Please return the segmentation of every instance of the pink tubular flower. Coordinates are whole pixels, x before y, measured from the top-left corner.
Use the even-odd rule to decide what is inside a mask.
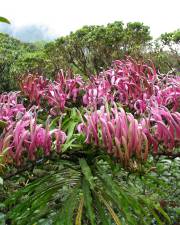
[[[86,143],[94,143],[99,146],[101,146],[106,149],[108,153],[120,159],[121,162],[127,165],[129,161],[132,157],[136,157],[140,161],[147,159],[149,148],[148,141],[146,136],[142,128],[141,124],[139,124],[137,120],[130,114],[126,114],[124,110],[120,108],[120,112],[117,108],[112,108],[109,113],[106,108],[101,108],[100,110],[93,112],[86,116],[86,123],[82,124],[78,126],[78,130],[86,134]]]
[[[31,103],[33,102],[39,106],[40,106],[42,102],[41,100],[47,101],[48,103],[51,107],[50,112],[54,115],[56,115],[58,110],[64,110],[67,100],[71,100],[76,101],[80,90],[83,84],[82,78],[79,76],[72,78],[68,75],[65,76],[63,72],[62,72],[57,75],[56,80],[52,82],[42,76],[35,75],[29,74],[21,81],[20,85],[22,92],[25,96],[28,96]]]
[[[85,86],[85,93],[83,97],[83,101],[84,105],[94,106],[98,105],[102,105],[104,102],[108,101],[108,102],[113,100],[114,98],[111,92],[111,86],[109,82],[103,78],[104,79],[99,78],[92,81],[92,84]]]
[[[59,129],[53,129],[55,130],[51,131],[51,136],[54,135],[56,140],[56,150],[59,154],[61,151],[61,144],[63,144],[65,142],[66,138],[67,138],[65,133]]]
[[[153,149],[154,153],[158,153],[158,150],[164,151],[164,150],[168,151],[172,151],[174,147],[178,147],[180,143],[180,114],[177,112],[171,112],[165,107],[160,106],[162,107],[151,108],[151,116],[148,118],[141,120],[142,128],[147,137],[149,144],[153,146]]]
[[[18,100],[17,99],[19,95],[19,92],[11,92],[7,94],[5,93],[0,95],[0,120],[4,120],[8,122],[9,122],[15,119],[17,115],[21,113],[24,114],[26,110],[22,104],[18,104]]]
[[[67,95],[61,90],[61,86],[59,85],[50,84],[48,88],[48,92],[46,97],[50,105],[51,105],[55,108],[56,107],[61,110],[63,110],[64,109],[67,97]]]
[[[31,74],[29,74],[20,82],[20,86],[21,90],[24,94],[25,95],[29,97],[31,103],[32,101],[36,102],[36,104],[40,105],[40,103],[41,99],[46,92],[46,88],[49,82],[49,81],[42,76],[35,75]]]
[[[0,140],[0,153],[4,151],[5,148],[9,149],[8,150],[7,154],[12,158],[15,160],[17,165],[20,165],[25,155],[27,155],[30,160],[34,160],[36,159],[38,155],[37,153],[38,149],[42,149],[45,156],[48,156],[55,144],[56,150],[58,152],[60,152],[61,148],[61,144],[62,144],[66,141],[66,136],[64,132],[59,129],[50,130],[48,123],[45,129],[42,124],[37,124],[36,118],[36,114],[34,114],[27,112],[21,119],[21,120],[16,123],[12,123],[8,128],[8,132],[5,132],[1,135]]]
[[[109,69],[89,78],[85,81],[81,76],[73,76],[68,72],[66,73],[60,72],[54,81],[49,80],[42,76],[29,74],[23,78],[20,84],[21,92],[13,92],[0,94],[0,120],[1,124],[0,135],[0,154],[5,151],[11,159],[15,160],[18,165],[25,159],[35,160],[39,155],[48,156],[54,148],[58,153],[61,152],[61,145],[66,141],[66,135],[59,127],[52,130],[47,120],[46,126],[38,123],[36,112],[36,108],[40,109],[41,120],[44,120],[44,115],[49,113],[55,117],[62,112],[68,116],[71,107],[86,107],[85,121],[77,126],[78,132],[84,133],[86,137],[85,142],[90,144],[94,144],[104,149],[109,154],[119,159],[125,166],[132,160],[136,159],[141,162],[146,160],[148,156],[148,152],[152,149],[154,153],[165,151],[171,151],[180,146],[180,77],[170,74],[165,75],[157,74],[155,67],[151,62],[147,64],[137,62],[130,57],[125,60],[115,60]],[[26,107],[29,108],[35,104],[28,112],[21,101],[23,93],[29,99],[31,104]]]

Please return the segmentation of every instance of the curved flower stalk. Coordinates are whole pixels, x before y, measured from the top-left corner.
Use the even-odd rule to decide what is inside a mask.
[[[148,97],[144,95],[143,99],[138,99],[134,104],[134,108],[138,114],[142,114],[146,112],[147,112],[147,110],[151,108],[155,108],[164,106],[170,110],[171,112],[175,112],[180,110],[180,79],[177,77],[172,78],[174,79],[167,78],[167,80],[164,80],[164,77],[163,79],[158,81],[158,82],[154,87],[155,92],[154,93],[150,98],[146,98]],[[165,85],[161,83],[166,81],[166,86],[163,86]]]
[[[106,71],[102,72],[98,75],[89,80],[87,85],[85,87],[85,94],[83,97],[83,101],[85,105],[92,105],[94,104],[99,105],[103,105],[105,101],[110,102],[114,101],[119,102],[125,106],[127,106],[131,109],[135,109],[139,113],[144,113],[146,109],[146,101],[156,94],[158,86],[154,84],[158,81],[156,71],[152,63],[151,67],[145,64],[139,64],[130,58],[126,60],[117,60],[113,62],[112,68]]]
[[[20,165],[22,161],[24,156],[28,156],[29,160],[35,160],[38,156],[38,151],[42,149],[44,156],[48,156],[55,144],[57,153],[61,151],[61,145],[66,141],[66,136],[64,132],[59,129],[50,130],[48,121],[45,129],[42,124],[37,124],[36,114],[32,114],[32,112],[27,112],[17,123],[13,123],[8,127],[8,131],[1,135],[0,140],[0,153],[3,153],[5,149],[9,150],[5,153],[11,158],[16,161],[17,165]]]
[[[49,82],[48,79],[47,79],[42,76],[40,76],[32,74],[28,74],[20,83],[20,88],[24,95],[29,97],[30,101],[30,102],[34,102],[33,101],[39,105],[40,105],[40,102],[43,95],[45,94],[46,88]]]
[[[50,84],[48,87],[48,89],[46,99],[47,99],[49,104],[54,107],[53,108],[51,111],[56,108],[62,110],[64,110],[65,105],[67,97],[67,95],[61,90],[61,86],[59,85]]]
[[[115,100],[114,99],[114,97],[112,93],[111,86],[111,85],[107,80],[103,79],[95,79],[97,80],[89,85],[85,86],[85,93],[83,97],[83,101],[84,105],[91,106],[96,106],[103,105],[103,103],[111,101]]]
[[[145,113],[145,112],[147,109],[147,101],[143,100],[137,100],[134,104],[134,109],[135,109],[137,114],[141,114]]]
[[[109,111],[107,108],[101,107],[101,109],[91,113],[85,115],[86,121],[78,126],[78,131],[85,133],[86,137],[86,143],[94,143],[99,146],[104,148],[108,153],[114,156],[120,160],[123,165],[128,166],[129,162],[134,159],[141,161],[146,161],[148,156],[149,147],[147,138],[144,132],[140,123],[134,118],[132,114],[126,114],[122,107],[119,111],[116,106]]]
[[[173,81],[175,83],[172,83],[167,87],[161,90],[159,95],[160,97],[161,103],[160,101],[159,105],[163,105],[171,109],[172,109],[173,112],[180,110],[180,80],[178,85],[177,83],[176,85],[176,81],[174,78]]]
[[[154,153],[158,153],[158,148],[161,149],[167,149],[164,151],[172,151],[174,147],[178,147],[180,144],[180,113],[176,112],[171,113],[166,107],[159,107],[155,108],[151,108],[151,114],[150,118],[145,121],[144,119],[142,122],[143,130],[147,136],[149,143],[153,145],[154,149]]]
[[[111,70],[107,71],[107,75],[111,81],[111,84],[115,86],[117,89],[120,101],[125,104],[130,104],[130,107],[134,102],[136,100],[142,100],[145,98],[150,98],[154,93],[154,84],[157,79],[157,74],[155,69],[153,65],[151,67],[146,64],[139,64],[130,58],[129,59],[120,61],[121,60],[118,60],[114,61],[113,66]]]
[[[13,105],[11,104],[2,104],[4,105],[0,105],[0,120],[4,120],[8,122],[14,118],[14,117],[20,113],[25,113],[26,110],[22,104]]]
[[[157,74],[153,64],[151,66],[142,63],[138,63],[130,58],[125,59],[127,60],[117,60],[113,62],[111,69],[101,72],[99,75],[93,76],[85,82],[81,76],[73,76],[67,73],[65,75],[62,70],[57,76],[55,80],[51,82],[41,76],[33,75],[30,74],[21,81],[21,89],[25,95],[29,96],[31,102],[35,101],[39,105],[42,99],[47,100],[52,107],[51,113],[55,115],[58,110],[64,110],[64,106],[69,106],[72,102],[76,103],[79,96],[82,97],[81,102],[83,102],[85,106],[89,106],[95,108],[99,107],[107,102],[115,101],[120,103],[124,106],[129,108],[129,110],[133,111],[137,114],[144,114],[149,107],[154,107],[165,106],[174,112],[180,109],[180,79],[176,76],[170,77],[169,75],[163,76]],[[83,96],[80,95],[81,91],[85,92]]]
[[[7,93],[4,93],[0,94],[0,104],[4,104],[8,103],[11,104],[9,103],[16,104],[17,104],[18,101],[17,100],[19,96],[20,92],[11,92]]]
[[[83,81],[81,76],[74,76],[72,79],[67,73],[65,76],[62,70],[60,74],[59,72],[58,74],[55,81],[51,83],[48,87],[47,94],[46,98],[51,106],[52,106],[56,109],[64,110],[65,105],[67,101],[71,100],[74,102],[76,102],[78,95],[83,86]],[[51,110],[54,111],[56,110]]]
[[[22,113],[23,114],[24,114],[26,110],[23,104],[19,104],[17,99],[19,95],[19,92],[11,92],[7,94],[5,93],[0,95],[0,120],[6,121],[9,122],[16,118],[16,116],[17,116]]]
[[[80,75],[71,77],[73,76],[68,74],[65,75],[63,71],[62,70],[60,74],[59,72],[54,83],[59,85],[59,87],[60,91],[66,93],[67,97],[67,99],[72,99],[74,103],[75,102],[78,96],[78,95],[84,84],[84,82],[81,76]]]
[[[76,76],[72,78],[68,75],[64,75],[63,71],[56,76],[56,79],[52,82],[42,76],[35,75],[29,74],[21,81],[20,86],[21,89],[24,94],[29,97],[30,101],[30,102],[34,102],[38,105],[42,104],[41,103],[41,99],[46,100],[47,100],[50,105],[57,109],[63,110],[67,101],[67,100],[71,100],[74,102],[76,102],[79,93],[82,88],[84,83],[81,76]],[[54,115],[56,110],[52,109],[52,111]]]

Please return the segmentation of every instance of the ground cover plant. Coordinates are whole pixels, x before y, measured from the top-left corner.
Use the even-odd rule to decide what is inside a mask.
[[[86,79],[79,75],[73,75],[71,71],[65,72],[61,71],[51,80],[37,74],[30,74],[23,76],[19,80],[19,91],[0,94],[0,167],[1,171],[0,186],[0,224],[58,224],[62,225],[101,224],[106,225],[114,224],[118,225],[153,224],[176,224],[180,222],[178,217],[180,205],[178,201],[180,152],[180,77],[175,74],[159,74],[151,61],[146,64],[137,62],[128,56],[125,60],[115,60],[109,68]]]

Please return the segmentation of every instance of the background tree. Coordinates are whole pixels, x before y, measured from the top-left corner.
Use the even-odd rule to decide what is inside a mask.
[[[22,43],[20,41],[13,38],[8,35],[0,33],[0,82],[1,80],[0,86],[0,90],[5,90],[7,91],[14,87],[8,82],[10,81],[14,82],[14,78],[11,76],[10,69],[11,67],[18,58],[21,53],[24,52],[28,51],[30,45]]]
[[[105,26],[85,26],[74,32],[72,32],[68,35],[49,42],[42,41],[33,43],[24,43],[16,39],[4,34],[0,34],[0,91],[5,91],[15,89],[17,85],[16,81],[20,75],[30,72],[35,73],[37,72],[46,76],[52,77],[61,69],[67,70],[70,69],[75,73],[79,73],[85,76],[89,76],[92,74],[97,74],[104,69],[108,68],[113,60],[122,59],[129,55],[138,60],[145,59],[146,61],[150,59],[153,61],[157,69],[162,73],[166,73],[169,71],[174,69],[178,72],[180,65],[179,45],[180,39],[180,31],[179,29],[173,32],[163,34],[156,40],[152,40],[150,33],[150,28],[139,22],[133,22],[125,24],[120,21],[116,21]]]
[[[75,32],[71,32],[71,34],[65,37],[61,37],[54,42],[48,43],[45,47],[46,54],[48,55],[55,67],[55,70],[59,69],[59,67],[67,68],[67,66],[72,66],[75,71],[88,75],[93,73],[97,73],[108,66],[114,60],[118,58],[122,58],[126,55],[140,55],[140,53],[151,39],[149,28],[141,23],[137,22],[133,23],[128,23],[125,27],[122,22],[117,21],[113,23],[110,23],[106,26],[85,26]]]
[[[173,59],[172,67],[178,70],[179,70],[180,64],[180,33],[180,29],[177,29],[176,31],[168,33],[162,34],[160,37],[161,42],[164,48],[165,47],[169,53],[171,57],[169,58]]]
[[[144,58],[148,59],[148,58],[152,60],[154,63],[157,69],[162,73],[166,73],[176,71],[176,73],[177,75],[180,67],[180,50],[179,46],[180,40],[180,31],[179,29],[173,32],[163,34],[157,39],[152,42],[151,41],[151,45],[149,45],[147,50],[143,55]]]

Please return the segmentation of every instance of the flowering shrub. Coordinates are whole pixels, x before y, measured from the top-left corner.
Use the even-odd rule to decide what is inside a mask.
[[[146,64],[136,62],[129,57],[127,60],[117,60],[113,62],[111,69],[104,71],[88,80],[84,81],[81,76],[73,76],[70,74],[58,73],[55,80],[51,81],[41,76],[34,75],[30,74],[21,81],[20,85],[22,94],[28,97],[32,106],[33,102],[40,109],[46,108],[52,116],[62,115],[67,113],[65,108],[71,107],[71,103],[76,104],[77,100],[88,110],[85,114],[82,123],[78,125],[78,130],[86,136],[85,143],[93,143],[104,148],[108,153],[119,159],[122,164],[127,165],[131,159],[135,159],[141,162],[146,161],[149,152],[167,151],[172,151],[174,148],[179,146],[180,138],[180,115],[177,111],[180,103],[180,81],[179,77],[166,75],[158,75],[153,65],[150,66]],[[66,135],[59,129],[50,130],[48,121],[45,125],[37,123],[37,116],[35,112],[27,111],[23,105],[18,103],[19,92],[13,93],[5,93],[0,95],[0,120],[6,121],[10,124],[3,132],[0,139],[1,143],[0,153],[6,147],[10,156],[19,164],[23,154],[27,152],[28,158],[34,161],[37,149],[42,149],[46,157],[50,153],[52,146],[53,138],[56,138],[56,150],[60,152],[60,144],[64,143]],[[113,108],[107,110],[109,106]],[[128,113],[124,112],[128,108]]]
[[[118,111],[117,107],[111,108],[111,111],[105,110],[105,106],[101,106],[100,110],[85,115],[86,122],[78,125],[79,132],[84,132],[86,135],[86,143],[93,143],[102,147],[107,150],[108,153],[114,156],[119,159],[122,164],[127,165],[130,160],[134,157],[138,160],[142,161],[146,161],[148,156],[149,147],[147,138],[144,132],[140,123],[135,119],[133,115],[129,113],[127,115],[122,108]]]
[[[25,180],[23,184],[26,188],[20,188],[19,175],[6,173],[5,179],[13,178],[13,182],[10,186],[9,197],[3,198],[6,209],[7,224],[69,224],[88,224],[115,224],[143,225],[152,224],[171,224],[168,216],[161,206],[164,201],[160,201],[156,192],[162,183],[158,174],[156,179],[152,178],[150,172],[155,172],[158,164],[153,162],[154,157],[164,155],[173,159],[179,156],[180,138],[180,80],[178,76],[162,75],[157,73],[152,63],[148,64],[138,63],[129,57],[127,60],[115,60],[110,69],[86,80],[79,76],[73,76],[69,73],[65,74],[61,71],[54,80],[49,80],[42,76],[29,74],[21,80],[20,85],[21,92],[1,93],[0,98],[0,170],[10,171],[13,167],[17,172],[25,170],[28,175],[24,174]],[[135,179],[129,182],[129,176],[132,172]],[[18,191],[14,193],[14,181],[15,179]],[[176,193],[174,180],[171,186]],[[32,178],[38,170],[38,178]],[[163,186],[166,190],[166,179]],[[43,175],[39,175],[43,170]]]
[[[61,144],[65,143],[66,136],[64,132],[57,128],[57,129],[50,130],[49,124],[48,122],[44,128],[42,124],[37,124],[37,117],[35,112],[33,113],[30,111],[24,114],[20,120],[15,123],[11,123],[6,129],[1,136],[0,141],[0,153],[7,149],[10,156],[16,161],[19,166],[23,159],[23,156],[28,155],[29,160],[34,160],[38,155],[37,153],[38,149],[42,149],[45,156],[49,155],[51,151],[53,143],[53,139],[55,138],[56,151],[59,152],[61,151]]]

